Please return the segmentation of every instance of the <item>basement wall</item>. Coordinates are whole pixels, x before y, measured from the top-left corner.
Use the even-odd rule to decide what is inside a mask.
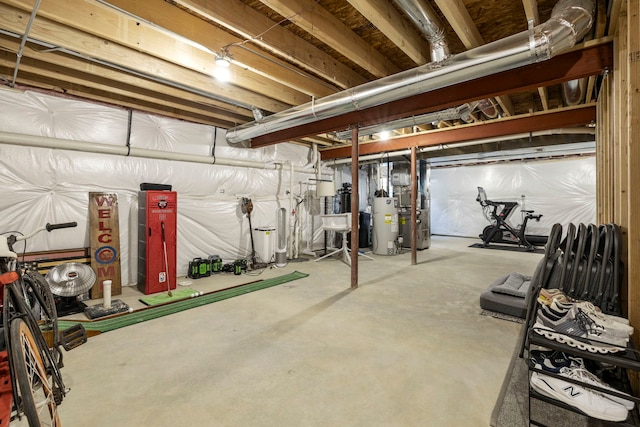
[[[252,227],[276,227],[276,209],[283,207],[292,212],[288,191],[300,196],[310,188],[299,183],[315,177],[313,151],[300,145],[284,144],[256,149],[228,146],[222,129],[136,112],[132,112],[130,128],[128,110],[28,91],[0,89],[0,132],[5,132],[87,142],[88,152],[92,143],[126,147],[128,142],[131,147],[197,155],[213,160],[214,143],[216,157],[252,161],[273,169],[227,166],[94,153],[53,148],[40,148],[0,143],[0,233],[14,230],[27,233],[48,223],[77,221],[77,228],[41,233],[27,241],[27,252],[89,247],[88,192],[109,192],[118,194],[120,228],[122,285],[135,285],[137,278],[137,218],[139,185],[144,182],[171,184],[178,195],[177,267],[178,275],[186,275],[189,259],[216,254],[226,262],[248,256],[251,250],[248,219],[240,210],[240,197],[250,197],[254,205]],[[298,223],[305,227],[305,204],[300,204],[297,211],[302,218]],[[293,173],[293,187],[290,186],[290,163],[300,170]],[[289,227],[296,221],[289,214]],[[18,243],[15,250],[22,251],[24,246]]]
[[[527,224],[527,234],[540,235],[548,235],[554,223],[562,224],[564,230],[569,223],[596,223],[596,167],[595,156],[553,160],[536,160],[523,162],[494,163],[482,165],[441,168],[432,169],[430,182],[432,234],[437,234],[477,238],[489,221],[484,217],[482,208],[476,200],[478,194],[477,186],[484,187],[488,200],[501,201],[515,201],[522,204],[524,195],[525,209],[543,215],[539,222],[532,221]],[[520,225],[522,218],[519,205],[510,218],[512,226]]]

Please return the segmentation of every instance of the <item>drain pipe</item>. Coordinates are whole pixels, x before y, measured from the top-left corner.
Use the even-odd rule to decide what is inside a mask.
[[[552,17],[546,22],[534,28],[450,57],[440,63],[430,63],[343,91],[269,116],[260,121],[253,121],[228,130],[226,136],[229,143],[237,143],[270,133],[331,118],[355,111],[362,110],[467,81],[547,60],[568,50],[581,40],[591,27],[593,21],[594,7],[592,0],[560,0],[553,9]]]
[[[100,154],[115,155],[164,160],[182,161],[186,162],[249,168],[272,170],[281,169],[282,165],[278,163],[270,163],[215,157],[197,155],[123,146],[119,146],[83,141],[78,141],[30,135],[18,134],[0,131],[0,144],[8,144],[28,147],[49,148]],[[313,169],[291,165],[291,169],[303,173],[316,173]]]

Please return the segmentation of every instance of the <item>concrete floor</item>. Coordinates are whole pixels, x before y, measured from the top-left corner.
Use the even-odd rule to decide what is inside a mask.
[[[205,291],[297,271],[310,274],[307,278],[94,336],[85,344],[65,354],[64,378],[70,391],[60,408],[62,424],[68,426],[341,426],[487,426],[517,339],[520,324],[480,315],[478,296],[497,277],[515,271],[531,275],[542,255],[527,253],[468,248],[479,240],[433,236],[431,248],[418,253],[418,266],[410,266],[410,252],[391,257],[375,256],[373,261],[360,257],[359,289],[350,290],[350,268],[337,259],[289,263],[286,268],[265,270],[259,277],[223,274],[193,281],[192,287]],[[140,293],[134,288],[126,288],[120,298],[137,308]]]

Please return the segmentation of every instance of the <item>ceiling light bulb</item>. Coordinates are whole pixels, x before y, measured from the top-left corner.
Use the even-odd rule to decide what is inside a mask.
[[[390,136],[390,132],[388,131],[383,131],[379,133],[379,138],[382,140],[387,140]]]
[[[223,56],[217,55],[215,60],[215,64],[219,67],[227,68],[230,67],[230,61],[228,57],[227,56]]]

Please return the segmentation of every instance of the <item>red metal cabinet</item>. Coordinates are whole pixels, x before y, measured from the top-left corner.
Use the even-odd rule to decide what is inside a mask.
[[[149,190],[139,192],[138,233],[138,289],[147,294],[163,292],[176,288],[176,247],[177,215],[177,193],[173,191],[161,191]]]

